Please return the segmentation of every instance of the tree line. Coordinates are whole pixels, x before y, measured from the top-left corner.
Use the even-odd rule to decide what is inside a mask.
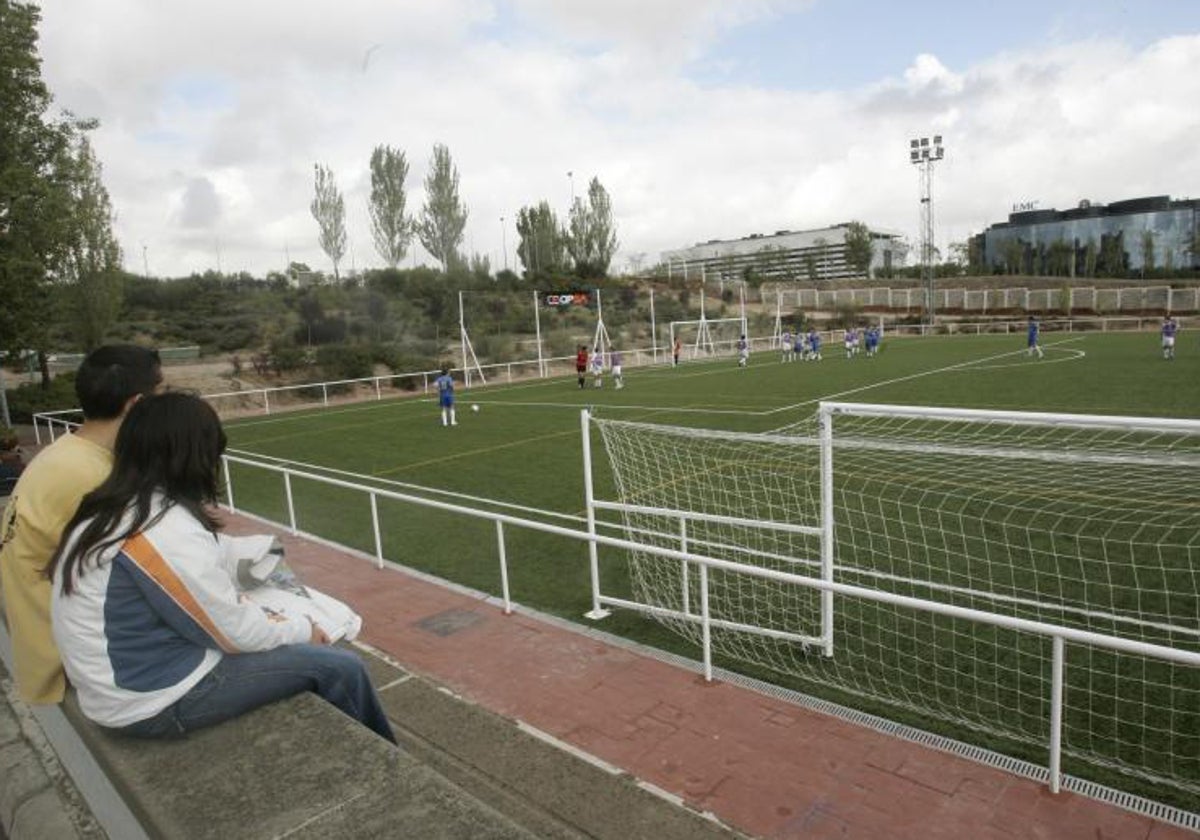
[[[52,96],[41,76],[37,26],[41,15],[35,4],[0,0],[0,100],[3,104],[3,117],[0,121],[0,302],[0,351],[11,353],[33,348],[44,378],[48,378],[47,350],[51,325],[64,320],[82,345],[89,347],[99,344],[121,305],[121,248],[112,231],[113,209],[101,177],[102,170],[87,136],[98,124],[67,113],[51,114]]]
[[[460,175],[447,146],[438,142],[433,148],[430,167],[424,181],[425,202],[418,217],[408,213],[407,181],[410,169],[405,152],[389,145],[376,145],[370,157],[370,192],[368,200],[371,234],[376,251],[387,267],[396,269],[409,252],[414,236],[446,273],[462,267],[488,274],[487,258],[461,252],[469,212],[460,195]],[[574,198],[565,224],[561,223],[546,200],[519,209],[516,221],[518,237],[516,252],[527,277],[552,277],[570,274],[583,279],[606,278],[618,243],[611,198],[597,177],[592,177],[585,196]],[[346,253],[347,242],[345,202],[330,168],[317,162],[314,166],[314,197],[309,208],[318,226],[318,243],[331,262],[335,280],[340,278],[339,267]]]

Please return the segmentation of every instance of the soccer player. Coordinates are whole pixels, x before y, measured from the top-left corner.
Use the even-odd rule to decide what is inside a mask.
[[[790,328],[784,330],[781,336],[781,341],[782,355],[781,362],[787,362],[792,361],[794,357],[794,347]]]
[[[1036,317],[1031,315],[1028,320],[1027,333],[1027,356],[1031,357],[1036,353],[1039,359],[1044,358],[1044,353],[1039,341],[1040,325]]]
[[[749,355],[749,344],[745,334],[742,334],[738,340],[736,345],[738,353],[738,365],[743,368],[747,367]]]
[[[809,348],[808,353],[811,360],[819,361],[822,360],[821,349],[821,339],[820,335],[815,328],[811,328],[807,336]]]
[[[19,697],[27,703],[50,704],[61,702],[65,691],[65,678],[59,650],[54,641],[51,626],[51,586],[46,570],[67,525],[85,495],[101,484],[111,472],[116,438],[128,412],[141,399],[161,388],[161,363],[158,351],[130,345],[107,345],[94,350],[84,360],[76,373],[75,390],[85,420],[73,433],[61,435],[33,459],[18,480],[0,526],[0,593],[12,643],[14,676]]]
[[[1168,315],[1164,317],[1161,328],[1162,350],[1164,360],[1173,360],[1175,357],[1175,340],[1178,327],[1177,323],[1174,318]]]
[[[869,326],[866,332],[865,339],[866,356],[872,357],[877,354],[880,335],[879,329],[874,326]]]
[[[598,347],[593,351],[591,365],[593,376],[593,383],[595,388],[601,388],[604,367],[603,362],[603,355]]]
[[[802,361],[807,360],[808,352],[809,348],[806,336],[804,335],[802,331],[798,330],[794,339],[794,345],[792,359],[793,362],[798,354]]]
[[[435,381],[439,396],[439,403],[441,410],[441,422],[444,427],[457,425],[455,409],[454,379],[450,376],[448,367],[444,367],[440,375]]]
[[[680,357],[682,346],[681,339],[676,336],[673,347],[673,366],[678,366],[680,361]]]
[[[851,359],[854,354],[857,340],[857,330],[853,327],[845,328],[844,335],[844,348],[847,359]]]
[[[588,368],[588,353],[585,345],[579,345],[578,351],[576,357],[576,368],[578,380],[578,387],[582,390],[585,386],[585,379]]]
[[[616,349],[610,350],[610,365],[616,389],[620,389],[624,388],[622,366],[623,360],[622,353]]]

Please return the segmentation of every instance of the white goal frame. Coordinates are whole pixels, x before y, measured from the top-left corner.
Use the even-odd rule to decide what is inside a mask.
[[[838,417],[869,417],[891,419],[927,419],[941,424],[991,422],[1071,432],[1092,430],[1139,434],[1175,434],[1200,437],[1200,420],[937,408],[832,402],[821,402],[816,417],[817,435],[749,435],[701,429],[679,429],[680,433],[732,442],[750,439],[819,448],[819,525],[762,521],[597,499],[593,482],[591,435],[598,423],[632,426],[649,425],[610,420],[594,421],[585,409],[581,414],[584,475],[592,601],[587,617],[596,620],[609,616],[609,607],[622,607],[674,621],[699,625],[705,679],[712,680],[712,627],[770,639],[800,642],[809,651],[815,646],[827,657],[834,657],[834,594],[1040,637],[1050,644],[1046,662],[1046,712],[1049,744],[1048,781],[1052,793],[1061,787],[1067,686],[1067,644],[1083,645],[1200,670],[1200,651],[1078,627],[1050,619],[1017,617],[998,610],[964,606],[847,583],[834,578],[836,550],[833,470],[838,446],[869,448],[907,447],[907,451],[923,451],[926,443],[883,440],[865,444],[851,432],[839,443],[834,432]],[[648,554],[681,563],[684,574],[699,573],[699,610],[684,597],[682,610],[653,603],[642,603],[604,594],[600,586],[598,546],[605,541],[597,533],[598,512],[639,513],[679,522],[676,534],[638,530],[627,519],[621,548],[630,552],[632,544]],[[765,579],[820,592],[820,633],[816,635],[731,622],[709,614],[709,568],[746,574],[757,580]],[[764,556],[735,545],[725,558],[720,544],[696,545],[689,544],[689,521],[733,524],[740,527],[791,531],[820,537],[820,563],[797,559],[809,567],[801,573],[760,568],[731,559],[733,553]],[[1130,457],[1099,450],[1060,451],[1051,447],[1024,453],[1019,457],[1045,461],[1049,467],[1066,460],[1107,465]],[[986,444],[958,446],[964,454],[1002,455],[1004,450]],[[1200,628],[1177,626],[1169,628],[1189,636],[1200,634]],[[636,441],[646,432],[632,428],[622,433]],[[1200,456],[1179,454],[1184,458],[1200,467]]]
[[[710,327],[714,324],[737,323],[744,334],[745,321],[741,318],[731,318],[711,319],[704,318],[689,320],[670,321],[670,341],[669,346],[674,347],[677,328],[685,326],[697,326],[696,338],[691,347],[691,358],[697,358],[702,354],[709,356],[716,356],[720,351],[712,336]],[[731,342],[729,349],[731,353],[734,346]]]

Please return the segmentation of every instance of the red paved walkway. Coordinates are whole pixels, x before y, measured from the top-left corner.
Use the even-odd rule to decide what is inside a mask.
[[[500,714],[527,723],[681,797],[747,833],[772,838],[902,838],[1006,840],[1017,838],[1076,838],[1092,840],[1164,840],[1197,836],[1190,832],[1067,792],[1052,796],[1043,785],[724,683],[706,684],[695,674],[523,615],[505,615],[493,605],[393,569],[378,570],[361,558],[304,540],[285,538],[289,562],[306,581],[351,603],[364,618],[363,640],[391,655],[403,665]],[[230,516],[230,531],[245,533],[265,531],[262,523]]]

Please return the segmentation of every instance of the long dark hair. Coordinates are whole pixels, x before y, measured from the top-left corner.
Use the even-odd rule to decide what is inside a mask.
[[[83,497],[79,508],[64,529],[63,540],[46,570],[51,577],[60,562],[63,567],[63,594],[70,595],[76,578],[85,572],[88,558],[96,559],[107,548],[116,545],[157,522],[168,509],[179,504],[211,531],[217,531],[220,523],[206,507],[217,500],[220,457],[226,447],[226,438],[214,409],[196,395],[176,392],[143,397],[131,408],[118,433],[114,448],[114,467],[107,480]],[[68,537],[85,521],[70,553],[64,552]],[[160,492],[166,500],[163,507],[152,514],[153,496]]]

